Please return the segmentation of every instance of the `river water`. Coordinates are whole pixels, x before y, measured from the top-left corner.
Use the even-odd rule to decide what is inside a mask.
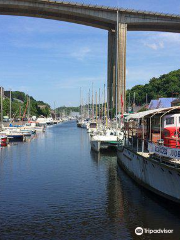
[[[1,149],[0,154],[0,239],[13,239],[17,240],[40,239],[44,240],[49,239],[118,239],[180,239],[180,214],[177,206],[163,202],[154,195],[136,185],[117,165],[117,161],[116,154],[96,154],[90,150],[89,138],[86,130],[77,128],[75,122],[67,122],[51,127],[49,127],[45,133],[39,135],[30,142],[22,143]],[[175,234],[144,234],[137,238],[134,232],[136,227],[156,229],[173,229]]]

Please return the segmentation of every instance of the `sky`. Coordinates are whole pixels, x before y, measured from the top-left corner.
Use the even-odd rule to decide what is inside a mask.
[[[107,31],[81,25],[52,20],[12,16],[0,16],[0,83],[6,90],[23,91],[37,100],[42,100],[54,107],[54,101],[56,107],[65,105],[68,106],[78,106],[80,102],[80,88],[81,86],[84,102],[87,101],[89,88],[94,84],[94,91],[98,91],[100,87],[103,90],[103,84],[107,82]],[[157,77],[161,75],[180,68],[180,34],[155,32],[128,32],[127,37],[127,88],[130,88],[137,84],[145,84],[153,77]],[[180,1],[174,0],[135,0],[137,1],[129,0],[124,1],[120,0],[84,0],[83,2],[86,3],[134,9],[169,13],[180,14]],[[77,0],[75,2],[82,2]]]

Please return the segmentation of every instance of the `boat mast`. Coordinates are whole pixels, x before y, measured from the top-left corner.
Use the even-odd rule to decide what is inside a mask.
[[[13,114],[11,114],[12,110],[11,103],[12,105],[11,100],[12,102],[11,90],[10,88],[10,113],[9,118],[10,116],[10,122],[12,117],[11,115]]]
[[[84,109],[85,114],[85,118],[87,118],[88,114],[88,99],[84,98],[84,107],[85,111]]]
[[[93,82],[92,84],[92,120],[94,117],[94,108],[93,95]]]
[[[82,115],[84,118],[84,108],[83,95],[83,90],[82,92]]]
[[[1,126],[3,126],[3,89],[1,85]]]
[[[82,115],[82,111],[81,98],[81,86],[80,88],[80,117]]]
[[[88,118],[90,118],[90,90],[89,88],[88,99]]]
[[[91,107],[91,89],[89,89],[89,117],[90,119]]]
[[[105,119],[106,115],[106,111],[105,98],[106,100],[105,95],[105,83],[104,86],[104,121]]]
[[[86,118],[88,118],[89,114],[89,99],[87,94],[86,105]]]
[[[56,111],[55,104],[55,100],[54,103],[54,117],[56,121]]]
[[[30,99],[30,95],[29,97],[29,109],[28,107],[29,111],[28,110],[29,114],[29,118],[30,116],[30,102],[31,104]],[[29,120],[29,119],[28,118],[28,120]]]
[[[99,89],[99,120],[101,115],[100,112],[100,87]]]
[[[108,101],[106,101],[107,107],[107,119],[109,119],[109,106]]]
[[[106,104],[105,102],[104,110],[105,114],[105,118],[106,126],[107,128],[107,111]]]
[[[104,119],[106,123],[106,128],[107,126],[107,122],[108,124],[107,119],[108,121],[107,116],[107,107],[106,103],[107,105],[106,100],[106,96],[105,91],[106,93],[105,88],[105,83],[104,86]]]
[[[97,122],[97,90],[96,92],[96,124]]]
[[[118,98],[117,100],[118,94],[117,96],[118,88],[118,47],[119,31],[119,11],[117,11],[117,25],[116,29],[117,27],[116,32],[116,79],[115,77],[116,83],[116,128],[117,126],[117,119],[118,109],[117,102]]]
[[[104,113],[103,108],[104,108],[103,104],[104,106],[103,101],[103,90],[102,92],[102,112],[101,110],[102,115],[101,113],[102,119],[102,123],[103,121],[103,117]]]
[[[25,111],[25,113],[24,118],[26,114],[26,110],[27,112],[27,117],[29,121],[29,99],[27,94],[27,103]]]

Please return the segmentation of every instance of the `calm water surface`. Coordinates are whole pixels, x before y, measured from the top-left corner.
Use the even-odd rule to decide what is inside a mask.
[[[166,203],[162,203],[160,199],[138,187],[121,169],[117,167],[117,160],[116,155],[96,154],[90,150],[89,138],[86,130],[77,128],[75,122],[67,122],[47,129],[46,133],[41,134],[30,142],[20,143],[0,150],[0,239],[44,239],[63,239],[140,239],[180,239],[180,214],[174,206]],[[145,235],[138,238],[134,233],[134,229],[139,226],[149,228],[162,228],[173,229],[175,233],[172,235]]]

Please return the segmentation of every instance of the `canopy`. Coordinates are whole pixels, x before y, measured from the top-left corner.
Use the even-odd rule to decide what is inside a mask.
[[[178,109],[176,110],[180,109],[180,106],[175,106],[177,107],[162,108],[150,110],[137,113],[133,114],[131,114],[128,116],[127,116],[126,120],[128,121],[132,119],[140,119],[145,117],[149,115],[154,115],[160,113],[164,113],[168,112],[167,113],[169,112]]]

